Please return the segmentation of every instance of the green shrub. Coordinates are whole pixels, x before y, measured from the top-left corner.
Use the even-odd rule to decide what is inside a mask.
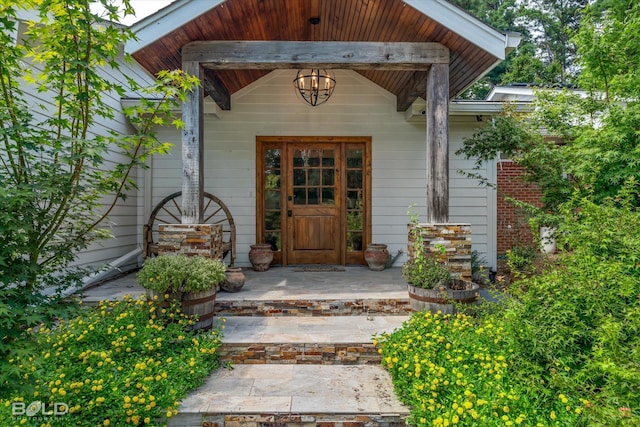
[[[632,181],[628,191],[599,205],[583,199],[573,200],[561,207],[562,216],[557,233],[559,247],[569,249],[559,254],[553,267],[512,284],[509,297],[501,298],[501,303],[477,311],[473,318],[460,313],[454,317],[417,313],[398,330],[375,338],[383,357],[383,363],[390,371],[397,394],[411,409],[411,423],[418,425],[445,425],[484,426],[504,425],[553,426],[640,426],[640,255],[640,213],[635,204],[638,194]]]
[[[380,347],[384,365],[391,373],[396,392],[400,399],[411,408],[410,425],[507,426],[512,425],[545,426],[551,425],[572,426],[580,425],[585,403],[567,393],[558,391],[551,396],[542,395],[525,384],[513,363],[514,354],[504,327],[499,320],[490,317],[476,318],[460,313],[453,315],[432,314],[428,311],[416,313],[399,329],[390,334],[384,334],[374,338],[374,343]]]
[[[640,367],[637,362],[640,356],[640,212],[623,196],[597,205],[585,200],[575,200],[563,207],[564,220],[558,234],[561,246],[571,248],[568,252],[561,254],[557,268],[515,284],[516,302],[505,307],[505,325],[514,347],[521,370],[531,374],[524,379],[544,392],[548,387],[573,389],[593,402],[587,414],[594,425],[640,425]]]
[[[439,286],[446,286],[450,284],[452,280],[451,272],[445,267],[432,258],[424,255],[422,251],[418,251],[413,257],[409,258],[402,267],[402,274],[407,282],[419,288],[428,289],[433,289]]]
[[[137,274],[137,279],[141,286],[159,293],[192,292],[202,291],[214,288],[218,284],[224,282],[225,278],[226,265],[221,261],[199,256],[171,255],[164,255],[146,260],[143,267]]]
[[[12,364],[22,372],[23,382],[33,381],[34,387],[31,393],[17,391],[0,399],[0,425],[4,426],[35,423],[54,426],[157,425],[159,421],[175,415],[180,401],[190,390],[198,386],[210,372],[218,366],[216,350],[221,342],[221,333],[215,330],[204,334],[191,333],[186,326],[194,321],[181,314],[177,306],[164,311],[163,318],[156,318],[157,303],[141,299],[127,298],[123,301],[101,303],[99,307],[87,309],[78,317],[61,323],[53,329],[41,328],[28,331],[38,348],[38,352],[11,360]],[[55,403],[64,403],[57,407],[58,415],[43,415],[40,411],[33,418],[25,414],[13,417],[12,408],[22,403],[28,408],[38,406],[42,401],[47,411],[53,410]]]

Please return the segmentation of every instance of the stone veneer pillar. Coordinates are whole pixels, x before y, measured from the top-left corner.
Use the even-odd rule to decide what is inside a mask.
[[[425,247],[427,254],[431,254],[441,263],[445,264],[449,269],[454,277],[466,281],[472,281],[471,260],[472,250],[471,225],[463,223],[453,223],[431,224],[422,223],[418,225]],[[408,254],[412,257],[413,247],[413,241],[411,229],[415,226],[409,225],[409,243]],[[444,247],[444,252],[438,248]]]
[[[222,260],[222,249],[223,245],[222,226],[218,224],[169,224],[165,225],[160,225],[159,230],[158,255],[174,253],[179,253],[191,256],[199,255],[204,257]]]

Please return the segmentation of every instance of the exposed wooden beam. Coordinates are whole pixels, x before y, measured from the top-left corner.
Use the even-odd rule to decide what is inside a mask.
[[[428,73],[427,71],[417,71],[412,74],[410,81],[404,86],[402,90],[397,96],[397,111],[402,112],[406,111],[418,97],[423,96],[425,92],[425,84],[427,79]]]
[[[205,90],[221,109],[227,111],[231,109],[231,101],[229,92],[218,78],[213,70],[209,69],[204,69],[204,79],[203,84]]]
[[[182,224],[200,224],[203,220],[202,215],[204,199],[204,155],[203,132],[203,99],[204,91],[201,84],[196,89],[188,93],[187,100],[183,103],[182,118],[184,125],[182,136],[182,162],[183,166],[182,187]],[[182,64],[183,71],[188,74],[198,76],[202,82],[203,76],[203,71],[198,62],[187,61]]]
[[[323,68],[347,68],[355,70],[427,70],[430,64],[449,64],[449,49],[438,43],[424,43],[340,42],[258,41],[194,41],[182,47],[182,57],[183,61],[200,63],[207,68],[226,69],[284,69],[318,67]]]
[[[449,219],[449,182],[448,177],[449,158],[448,154],[449,146],[448,124],[449,86],[449,64],[435,64],[429,69],[426,85],[426,144],[427,166],[427,223],[447,223]]]

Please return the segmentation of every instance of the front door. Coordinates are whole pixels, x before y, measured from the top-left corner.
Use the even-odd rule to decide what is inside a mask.
[[[371,239],[371,166],[370,153],[371,137],[273,137],[259,136],[257,142],[256,243],[270,243],[274,251],[274,263],[284,265],[307,264],[364,264],[364,250]]]
[[[287,151],[288,172],[286,196],[287,219],[287,240],[285,248],[287,252],[287,259],[290,264],[340,264],[341,230],[340,215],[341,209],[340,160],[340,146],[336,144],[309,143],[289,145]]]

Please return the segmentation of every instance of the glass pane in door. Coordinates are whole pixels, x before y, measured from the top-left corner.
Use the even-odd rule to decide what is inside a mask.
[[[277,251],[281,249],[281,231],[282,226],[281,222],[281,202],[282,198],[281,183],[281,149],[277,148],[269,148],[264,151],[264,217],[262,217],[264,234],[264,242],[271,244],[273,250]]]
[[[335,191],[334,187],[335,183],[335,152],[331,149],[292,149],[293,183],[294,205],[335,205]]]
[[[347,207],[346,212],[347,217],[346,220],[346,237],[347,251],[359,251],[363,250],[364,217],[363,200],[364,187],[363,183],[364,163],[364,151],[360,148],[348,148],[346,152],[346,181],[347,187],[346,192],[347,198],[346,203]]]

